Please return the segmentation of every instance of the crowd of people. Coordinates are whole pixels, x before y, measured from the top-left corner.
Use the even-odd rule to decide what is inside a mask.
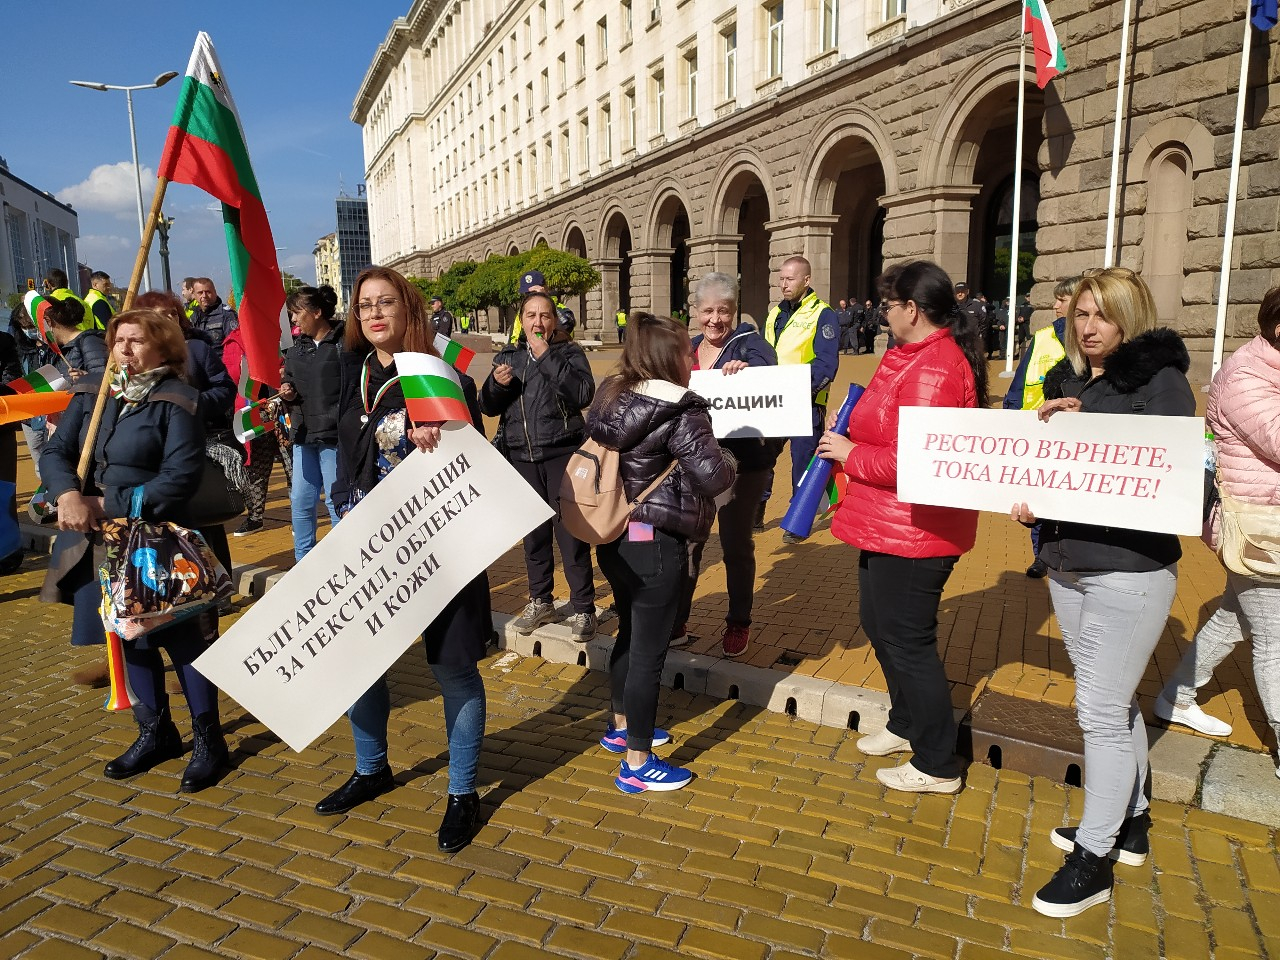
[[[681,789],[694,774],[653,752],[672,737],[657,725],[661,675],[668,650],[683,641],[707,541],[718,524],[729,600],[720,652],[740,657],[749,647],[757,532],[783,445],[791,443],[793,489],[813,455],[832,462],[848,484],[830,525],[833,536],[857,549],[860,619],[887,684],[891,704],[886,728],[856,741],[865,756],[908,755],[902,764],[877,770],[879,782],[901,792],[954,794],[964,788],[949,682],[938,649],[938,609],[948,578],[977,539],[977,511],[907,503],[898,498],[898,420],[901,407],[988,408],[988,361],[1004,351],[1009,319],[927,260],[898,264],[878,278],[875,298],[833,309],[813,291],[808,260],[791,256],[778,269],[779,300],[759,328],[740,316],[735,278],[711,272],[694,283],[689,300],[696,336],[682,322],[638,311],[626,315],[620,361],[598,385],[559,304],[535,270],[521,278],[515,331],[480,385],[458,371],[473,427],[496,417],[495,446],[536,493],[555,508],[570,456],[588,439],[619,452],[619,475],[632,510],[624,534],[596,547],[594,559],[611,590],[619,624],[610,659],[611,712],[599,743],[620,758],[614,785],[625,793]],[[73,605],[72,644],[102,643],[95,568],[101,522],[136,511],[157,520],[179,517],[209,459],[243,484],[250,514],[237,534],[258,529],[271,463],[288,462],[296,559],[314,548],[322,500],[334,525],[413,450],[435,451],[442,425],[410,420],[393,358],[401,350],[439,355],[435,338],[453,333],[454,318],[393,270],[370,266],[357,278],[345,322],[330,288],[302,287],[287,298],[296,340],[283,357],[279,402],[291,420],[267,445],[238,447],[227,438],[241,362],[237,318],[208,279],[192,278],[182,297],[152,292],[96,330],[97,309],[53,291],[48,327],[75,396],[53,431],[29,423],[27,438],[61,528],[44,595]],[[1025,503],[1013,503],[1010,518],[1032,530],[1032,577],[1045,577],[1075,679],[1086,763],[1085,804],[1079,826],[1057,828],[1045,839],[1067,852],[1062,866],[1031,902],[1044,915],[1068,918],[1110,898],[1114,866],[1143,863],[1149,848],[1146,727],[1135,696],[1173,605],[1182,546],[1174,535],[1035,516]],[[1195,413],[1186,348],[1177,332],[1160,325],[1150,290],[1134,272],[1116,266],[1061,280],[1055,291],[1055,321],[1034,335],[1018,330],[1021,363],[1003,404],[1048,418],[1076,413],[1187,417]],[[172,660],[192,717],[194,751],[181,788],[194,791],[216,782],[229,759],[213,688],[191,664],[219,634],[216,613],[160,630],[125,648],[140,736],[104,773],[122,779],[182,754],[182,740],[169,711],[160,650]],[[476,779],[487,711],[479,662],[492,633],[488,579],[481,573],[422,632],[426,656],[442,691],[449,756],[449,799],[437,840],[448,853],[469,843],[480,813]],[[1276,507],[1280,497],[1280,439],[1270,407],[1280,388],[1280,287],[1262,303],[1258,336],[1230,359],[1214,380],[1208,405],[1224,495]],[[1196,692],[1237,643],[1250,635],[1259,692],[1270,722],[1280,737],[1280,667],[1274,582],[1231,573],[1221,607],[1199,633],[1155,707],[1158,717],[1219,737],[1231,729],[1196,706]],[[693,370],[735,374],[780,363],[809,365],[813,431],[792,438],[715,438],[708,401],[688,388]],[[529,603],[512,624],[522,634],[562,618],[580,643],[597,634],[593,549],[554,518],[535,528],[523,539]],[[338,815],[395,787],[388,752],[389,690],[383,676],[349,707],[356,770],[316,811]],[[842,432],[826,405],[841,349],[870,350],[882,329],[891,343]],[[85,479],[77,477],[93,396],[109,376],[109,399]],[[554,609],[556,546],[571,599],[566,613]],[[209,528],[210,547],[230,566],[226,536]],[[1019,306],[1014,323],[1030,322],[1030,301]]]

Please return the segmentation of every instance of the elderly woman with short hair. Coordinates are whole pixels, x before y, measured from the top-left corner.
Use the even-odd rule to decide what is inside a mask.
[[[754,518],[784,441],[769,438],[741,437],[721,439],[720,445],[737,459],[738,469],[731,500],[717,510],[719,536],[724,557],[729,604],[721,646],[723,655],[730,658],[741,656],[748,647],[754,589],[755,561],[753,534]],[[750,366],[777,365],[777,354],[750,322],[738,320],[738,282],[727,274],[712,272],[703,276],[691,289],[690,304],[703,332],[692,339],[693,370],[719,370],[725,375],[733,375]],[[690,574],[681,598],[676,621],[676,633],[683,637],[705,544],[700,542],[690,545]]]

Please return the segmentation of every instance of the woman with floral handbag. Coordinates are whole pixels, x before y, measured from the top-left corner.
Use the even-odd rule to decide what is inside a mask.
[[[162,521],[179,516],[197,492],[205,468],[204,431],[197,413],[198,393],[183,381],[187,350],[181,331],[164,315],[151,310],[130,310],[114,317],[106,333],[112,356],[105,374],[111,379],[87,474],[82,482],[76,471],[88,434],[98,388],[96,378],[82,377],[56,434],[43,451],[41,464],[50,494],[58,503],[60,536],[46,581],[46,594],[84,594],[86,584],[97,584],[99,560],[93,548],[101,542],[100,532],[109,519],[128,517],[134,509],[146,521]],[[229,755],[219,722],[216,687],[192,666],[217,635],[216,610],[148,632],[123,646],[128,679],[137,699],[133,708],[140,734],[130,749],[106,765],[104,775],[114,780],[133,776],[183,754],[183,742],[170,714],[160,650],[166,650],[178,675],[192,719],[194,753],[181,781],[181,792],[194,792],[216,783]]]

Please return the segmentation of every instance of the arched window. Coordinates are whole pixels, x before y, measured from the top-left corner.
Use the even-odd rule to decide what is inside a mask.
[[[1188,220],[1192,202],[1192,168],[1190,154],[1181,143],[1168,145],[1152,157],[1147,187],[1147,205],[1143,239],[1143,275],[1151,289],[1160,321],[1172,321],[1176,319],[1183,305],[1184,259],[1188,235]]]

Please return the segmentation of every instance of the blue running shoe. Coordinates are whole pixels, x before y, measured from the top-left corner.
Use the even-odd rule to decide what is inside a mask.
[[[620,772],[614,783],[618,789],[627,794],[636,794],[648,791],[674,791],[687,785],[693,778],[693,773],[687,769],[667,763],[650,752],[648,760],[638,767],[632,768],[623,760],[620,766]]]
[[[619,730],[610,724],[605,734],[601,739],[599,744],[609,751],[618,754],[626,753],[627,747],[627,731],[623,729]],[[651,746],[660,746],[668,743],[672,740],[668,731],[655,727]]]

